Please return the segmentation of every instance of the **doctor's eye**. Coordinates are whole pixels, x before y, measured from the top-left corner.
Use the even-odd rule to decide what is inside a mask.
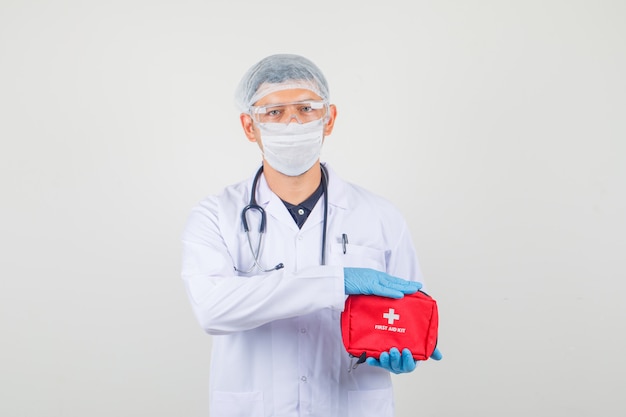
[[[273,108],[269,109],[267,109],[266,115],[270,117],[276,117],[281,115],[282,111],[281,109]]]

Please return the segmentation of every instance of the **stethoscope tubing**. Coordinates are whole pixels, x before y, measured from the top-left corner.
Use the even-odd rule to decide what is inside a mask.
[[[251,272],[255,267],[264,272],[269,272],[280,269],[284,267],[284,263],[278,263],[275,267],[267,269],[262,267],[259,262],[262,241],[266,230],[266,214],[264,209],[256,202],[256,193],[258,185],[258,181],[263,171],[263,165],[258,170],[254,178],[251,190],[249,204],[242,209],[241,216],[242,225],[247,237],[248,245],[252,255],[254,263],[248,270],[244,271],[234,267],[236,271],[247,273]],[[321,181],[324,201],[323,225],[321,251],[321,265],[326,265],[326,241],[328,213],[328,203],[327,186],[328,180],[326,168],[321,164],[322,177]],[[259,226],[259,237],[256,250],[253,247],[250,235],[250,230],[247,218],[247,213],[251,210],[257,210],[260,214],[261,220]]]

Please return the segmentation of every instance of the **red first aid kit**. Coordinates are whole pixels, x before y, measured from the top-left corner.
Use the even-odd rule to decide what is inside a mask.
[[[359,363],[364,362],[366,357],[372,357],[378,359],[381,353],[395,347],[402,351],[405,347],[411,351],[415,360],[426,360],[432,355],[437,343],[439,318],[437,304],[434,299],[422,291],[407,295],[400,299],[395,299],[372,295],[348,295],[341,317],[342,338],[346,350],[353,356],[359,358]]]

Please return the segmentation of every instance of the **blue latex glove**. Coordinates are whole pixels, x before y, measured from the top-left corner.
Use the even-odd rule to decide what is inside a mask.
[[[367,268],[351,268],[345,267],[344,272],[345,294],[355,294],[376,295],[399,299],[404,297],[405,294],[412,294],[416,292],[421,288],[422,284],[418,282],[410,281],[388,275],[386,273]]]
[[[435,349],[430,357],[430,359],[432,359],[438,361],[442,359],[442,355],[438,348],[435,348]]]
[[[380,367],[396,374],[412,372],[416,367],[416,362],[413,358],[410,350],[405,348],[400,355],[398,348],[392,347],[389,352],[382,352],[378,360],[369,356],[366,360],[366,363],[371,366]],[[442,359],[442,355],[436,347],[430,358],[436,360]]]

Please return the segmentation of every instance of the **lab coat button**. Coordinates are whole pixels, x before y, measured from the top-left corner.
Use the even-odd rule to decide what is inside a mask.
[[[301,379],[301,381],[306,382],[307,381],[307,377],[306,376],[302,376]]]
[[[304,334],[305,333],[308,331],[304,328],[303,328],[299,331]]]
[[[298,240],[302,240],[303,238],[302,234],[301,236],[300,234],[298,237]]]

